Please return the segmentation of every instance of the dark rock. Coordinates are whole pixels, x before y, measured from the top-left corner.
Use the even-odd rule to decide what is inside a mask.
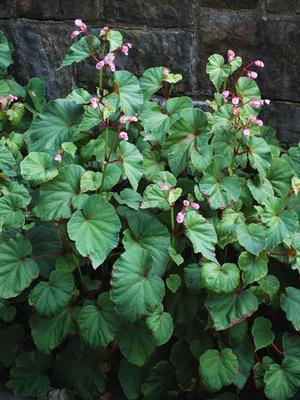
[[[283,142],[290,143],[295,143],[299,142],[300,138],[300,104],[297,104],[285,102],[272,102],[270,106],[265,108],[261,115],[266,124],[276,129],[277,133],[277,137]]]
[[[65,20],[79,18],[96,21],[98,19],[103,17],[103,0],[53,0],[49,1],[41,0],[14,0],[7,2],[6,8],[9,8],[11,18],[23,17],[42,20]]]
[[[266,8],[268,12],[275,13],[285,13],[283,12],[295,13],[300,14],[300,0],[267,0],[266,3]]]
[[[251,9],[256,8],[259,4],[259,0],[207,0],[200,0],[200,5],[203,6],[215,8],[226,9]]]
[[[33,76],[37,76],[45,81],[47,88],[47,93],[50,98],[60,96],[64,96],[72,90],[73,83],[73,79],[71,71],[65,69],[58,71],[57,70],[71,42],[70,35],[72,28],[62,23],[49,23],[31,22],[19,19],[11,23],[7,21],[0,22],[0,28],[6,33],[8,38],[12,43],[15,50],[13,54],[14,63],[11,69],[17,80],[24,84]]]
[[[174,93],[191,93],[196,85],[196,76],[194,59],[196,59],[193,35],[185,32],[171,31],[144,31],[143,30],[123,30],[124,41],[133,43],[133,47],[130,51],[128,57],[121,54],[116,57],[116,65],[117,69],[126,69],[138,76],[141,76],[145,69],[155,66],[163,66],[171,68],[172,72],[181,73],[183,76],[183,81],[175,85],[174,89]],[[97,72],[95,68],[95,62],[88,63],[82,63],[78,65],[76,80],[79,86],[85,87],[94,90],[97,83]]]
[[[246,64],[251,60],[260,59],[265,62],[265,70],[259,70],[258,83],[262,89],[263,96],[267,98],[300,102],[300,94],[299,90],[300,80],[299,68],[300,62],[300,38],[299,19],[290,17],[282,18],[272,17],[268,18],[253,14],[245,13],[218,12],[214,10],[202,9],[200,20],[199,42],[200,50],[200,79],[199,83],[202,93],[206,92],[209,85],[205,72],[205,66],[208,56],[214,52],[226,54],[228,48],[233,49],[242,56]]]
[[[135,26],[145,24],[149,26],[170,27],[183,27],[187,28],[192,26],[195,12],[194,5],[194,0],[174,0],[170,1],[152,0],[132,0],[128,1],[122,0],[109,0],[106,13],[108,20],[129,24],[133,24]]]

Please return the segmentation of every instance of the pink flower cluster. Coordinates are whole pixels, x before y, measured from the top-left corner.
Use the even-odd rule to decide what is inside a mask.
[[[7,98],[1,98],[0,96],[0,107],[5,107],[7,104],[18,100],[18,97],[11,94],[6,97]]]
[[[190,202],[190,201],[186,199],[184,200],[183,201],[183,207],[181,211],[177,214],[176,219],[177,223],[180,224],[184,222],[185,216],[185,209],[190,206],[196,210],[199,210],[200,206],[197,202]]]
[[[91,101],[91,105],[93,109],[96,109],[98,107],[99,103],[99,99],[96,97],[92,97]]]
[[[127,123],[128,122],[137,122],[138,120],[139,119],[135,116],[129,116],[123,115],[120,119],[120,123],[123,125]]]
[[[79,28],[75,30],[74,30],[71,35],[71,38],[74,39],[82,33],[87,33],[87,27],[85,23],[80,19],[76,19],[74,23],[76,28]]]
[[[123,131],[122,130],[119,134],[119,138],[123,140],[128,141],[128,136],[127,132]]]

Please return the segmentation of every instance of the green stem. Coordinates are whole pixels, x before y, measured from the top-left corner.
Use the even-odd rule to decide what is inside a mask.
[[[176,239],[174,235],[175,231],[175,223],[174,210],[174,206],[171,206],[170,213],[171,229],[171,238],[172,236],[171,243],[171,244],[174,249],[175,241]]]
[[[105,129],[105,160],[108,161],[108,133],[109,131],[108,124]]]
[[[99,193],[101,193],[103,189],[104,182],[107,170],[107,168],[110,156],[110,152],[108,155],[108,135],[109,129],[108,124],[105,129],[105,162],[102,174],[102,177],[101,184],[99,189]]]
[[[101,68],[99,71],[99,88],[100,96],[104,95],[103,94],[103,71]]]

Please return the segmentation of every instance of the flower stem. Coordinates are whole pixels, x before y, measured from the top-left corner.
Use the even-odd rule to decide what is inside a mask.
[[[171,243],[172,247],[174,247],[176,238],[175,237],[175,223],[174,210],[174,206],[171,206],[170,213],[171,229]]]
[[[101,68],[99,71],[99,88],[100,96],[104,95],[103,94],[103,71]]]
[[[104,182],[107,170],[107,167],[109,162],[110,154],[108,154],[108,135],[109,129],[108,125],[106,125],[105,132],[105,153],[104,168],[103,168],[101,184],[99,189],[99,193],[101,193],[103,189]]]

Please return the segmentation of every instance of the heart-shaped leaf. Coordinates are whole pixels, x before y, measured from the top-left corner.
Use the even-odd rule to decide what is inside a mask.
[[[121,163],[124,169],[124,172],[134,190],[136,190],[139,182],[143,174],[144,169],[143,164],[143,157],[135,145],[132,144],[125,141],[122,141],[119,145],[118,150],[117,148],[117,153],[121,161]]]
[[[160,346],[168,342],[173,332],[174,327],[173,322],[172,316],[168,313],[163,311],[163,306],[159,305],[151,315],[147,317],[146,322],[148,327],[152,332],[158,346]]]
[[[286,294],[281,294],[280,299],[280,305],[283,311],[285,311],[287,319],[293,324],[294,328],[298,331],[300,331],[300,290],[296,288],[292,287],[286,287],[285,292],[286,290]]]
[[[58,170],[54,165],[53,160],[49,154],[40,152],[32,152],[27,156],[26,156],[20,164],[21,168],[21,172],[24,178],[28,181],[33,184],[39,184],[44,183],[51,180],[58,175]]]
[[[121,71],[116,71],[114,75],[114,83],[116,87],[117,92],[119,96],[120,107],[123,112],[127,115],[133,115],[137,113],[140,109],[143,103],[143,95],[138,79],[131,73],[122,69]]]
[[[258,281],[266,276],[268,272],[268,257],[263,253],[256,256],[247,252],[242,252],[240,255],[238,260],[239,266],[242,271],[242,278],[245,285],[249,285],[251,283]]]
[[[100,45],[100,42],[98,38],[92,35],[89,35],[90,42],[86,36],[84,36],[78,41],[73,44],[69,49],[59,69],[71,65],[75,62],[76,63],[80,62],[91,56],[95,51],[99,49]]]
[[[270,320],[266,318],[262,317],[257,317],[254,322],[252,329],[252,333],[255,345],[256,351],[271,345],[275,338],[275,336],[271,329],[272,329],[272,324]]]
[[[206,288],[208,291],[219,294],[226,293],[230,293],[234,291],[238,286],[240,282],[240,275],[238,267],[234,264],[230,263],[226,263],[221,266],[215,263],[207,262],[202,265],[200,271],[201,280],[202,286]]]

